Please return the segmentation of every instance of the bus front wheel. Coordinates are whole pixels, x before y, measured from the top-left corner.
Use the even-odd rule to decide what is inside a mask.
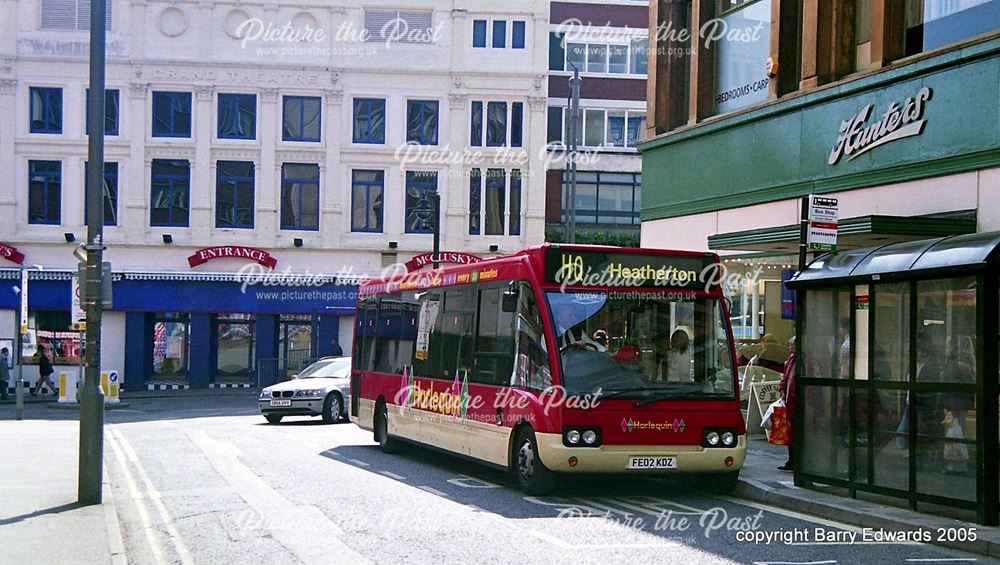
[[[555,473],[544,466],[539,457],[535,435],[530,428],[525,427],[518,433],[515,445],[514,456],[514,468],[521,490],[530,495],[545,495],[552,491],[555,483]]]
[[[387,454],[394,454],[399,452],[400,448],[399,441],[389,436],[388,429],[388,416],[387,409],[385,404],[380,404],[377,410],[376,414],[375,431],[376,429],[375,438],[381,451]]]

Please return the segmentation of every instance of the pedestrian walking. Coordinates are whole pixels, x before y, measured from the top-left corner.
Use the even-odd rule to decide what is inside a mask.
[[[331,356],[340,357],[344,354],[342,347],[338,343],[337,337],[331,340]]]
[[[10,372],[9,366],[10,354],[9,349],[5,347],[0,350],[0,400],[7,400],[9,396],[8,391]]]
[[[56,388],[48,377],[54,372],[51,361],[48,356],[48,348],[40,348],[37,354],[37,359],[39,366],[39,377],[35,384],[35,389],[30,393],[34,396],[37,396],[43,383],[47,385],[53,395],[57,394]]]
[[[777,469],[784,470],[788,471],[793,470],[794,429],[793,424],[793,417],[795,410],[795,361],[796,355],[795,336],[791,336],[788,343],[789,351],[789,355],[784,365],[784,370],[779,385],[779,392],[784,402],[787,415],[788,429],[788,461]]]

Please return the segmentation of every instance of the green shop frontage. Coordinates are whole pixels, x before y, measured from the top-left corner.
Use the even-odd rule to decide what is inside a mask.
[[[1000,363],[1000,232],[987,232],[836,252],[821,256],[787,284],[798,292],[803,315],[797,362],[797,413],[793,415],[796,447],[795,479],[798,484],[819,483],[847,488],[850,497],[862,492],[904,499],[912,509],[933,512],[942,506],[973,511],[979,524],[1000,524],[1000,422],[998,418]]]
[[[736,337],[748,342],[770,332],[783,344],[794,332],[795,307],[785,284],[796,268],[801,196],[814,193],[839,199],[839,249],[850,249],[1000,229],[1000,51],[1000,39],[993,35],[905,59],[875,71],[855,73],[839,81],[682,126],[641,144],[644,177],[641,242],[642,246],[719,251],[739,285],[729,288]]]

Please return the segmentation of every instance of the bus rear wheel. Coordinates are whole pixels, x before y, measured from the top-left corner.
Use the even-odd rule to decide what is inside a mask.
[[[530,428],[525,427],[517,435],[514,448],[514,470],[518,480],[519,486],[524,493],[531,495],[544,495],[549,493],[553,490],[555,482],[555,473],[544,466],[539,456],[535,434]]]
[[[379,405],[376,413],[375,432],[375,438],[379,445],[380,450],[384,453],[389,454],[394,454],[400,452],[400,445],[399,441],[391,437],[388,432],[388,415],[385,403]]]

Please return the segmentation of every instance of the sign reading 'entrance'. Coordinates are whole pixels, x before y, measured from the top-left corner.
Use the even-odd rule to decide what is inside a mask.
[[[189,266],[192,268],[205,263],[210,260],[228,258],[240,258],[249,259],[272,269],[276,268],[276,260],[265,251],[255,248],[239,246],[218,246],[209,248],[202,249],[196,252],[188,258]]]

